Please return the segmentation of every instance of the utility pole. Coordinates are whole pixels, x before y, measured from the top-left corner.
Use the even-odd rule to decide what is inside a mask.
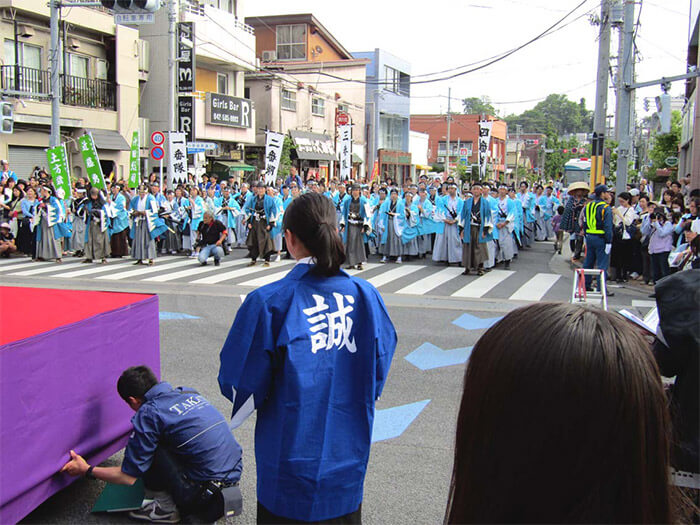
[[[168,0],[168,19],[169,63],[169,67],[168,106],[168,131],[177,131],[176,126],[176,112],[175,108],[177,99],[177,42],[176,38],[177,20],[177,8],[175,0]]]
[[[61,87],[60,76],[61,54],[59,34],[59,25],[60,9],[59,0],[50,0],[50,46],[49,57],[50,61],[51,107],[51,125],[49,141],[49,147],[55,147],[60,145],[60,107]]]
[[[604,182],[604,166],[606,122],[608,87],[608,72],[610,56],[611,23],[610,10],[610,0],[601,0],[601,6],[597,76],[596,91],[596,98],[593,129],[591,168],[591,191],[597,185]]]
[[[451,88],[448,88],[448,96],[447,119],[446,152],[447,153],[446,160],[446,173],[448,177],[450,174],[450,158],[451,148],[450,139],[451,103]]]
[[[515,173],[514,182],[518,182],[518,172],[519,158],[519,154],[520,134],[522,129],[522,125],[516,124],[516,144],[515,167]]]
[[[632,103],[633,65],[635,58],[633,38],[634,34],[634,27],[635,5],[634,0],[625,0],[624,9],[623,36],[623,44],[621,69],[619,82],[621,86],[617,119],[619,126],[619,141],[616,186],[616,191],[618,195],[626,190],[628,170],[628,165],[632,147],[631,140],[631,121]]]

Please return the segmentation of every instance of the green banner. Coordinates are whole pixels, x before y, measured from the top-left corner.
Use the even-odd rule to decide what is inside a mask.
[[[77,138],[86,170],[87,175],[92,186],[101,189],[105,189],[106,187],[103,174],[93,139],[90,133]]]
[[[129,188],[138,188],[140,181],[140,148],[139,133],[138,131],[134,131],[131,144],[130,163],[130,171],[128,185]]]
[[[58,197],[62,199],[67,199],[71,198],[71,184],[70,173],[67,158],[66,150],[64,145],[60,145],[46,150],[48,166],[52,179],[55,190],[56,189]]]

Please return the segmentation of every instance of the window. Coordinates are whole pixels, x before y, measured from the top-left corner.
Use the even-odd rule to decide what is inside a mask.
[[[346,104],[338,104],[337,107],[338,112],[350,113],[349,112],[349,106]]]
[[[281,93],[281,105],[282,109],[292,111],[296,111],[297,107],[296,102],[296,92],[294,91],[283,89]]]
[[[295,25],[280,25],[276,27],[277,49],[277,60],[306,60],[306,24],[297,24]]]
[[[466,142],[462,141],[454,141],[450,140],[450,157],[461,156],[472,156],[473,143],[470,141]],[[446,141],[439,141],[438,146],[438,155],[442,156],[446,156]]]
[[[35,46],[20,42],[17,45],[17,51],[19,58],[19,67],[28,68],[20,72],[19,78],[19,82],[15,83],[15,68],[10,68],[4,73],[8,84],[12,86],[12,89],[17,89],[24,92],[46,92],[49,86],[45,84],[44,76],[39,73],[41,69],[41,47]],[[14,40],[4,40],[4,65],[15,65],[15,44]]]
[[[312,113],[313,115],[322,117],[325,116],[325,100],[321,98],[313,97],[312,100]]]
[[[41,47],[35,46],[21,42],[18,43],[19,65],[25,67],[36,69],[41,69]],[[15,44],[13,40],[5,40],[4,45],[5,65],[15,65]]]
[[[385,66],[385,80],[384,89],[396,93],[400,93],[400,72],[392,67]]]
[[[69,75],[82,78],[88,78],[88,73],[89,61],[88,57],[83,56],[75,54],[69,54],[69,59],[68,63],[69,67]]]
[[[217,93],[224,94],[228,94],[228,74],[217,73]]]
[[[408,121],[404,119],[386,116],[380,116],[380,143],[379,148],[395,150],[404,150],[403,143],[404,131],[407,127]]]
[[[100,59],[96,59],[96,78],[102,80],[107,80],[108,70],[108,64],[106,60]]]

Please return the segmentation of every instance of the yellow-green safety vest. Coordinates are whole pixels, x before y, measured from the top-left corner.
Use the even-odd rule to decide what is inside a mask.
[[[585,233],[590,234],[598,234],[602,235],[606,233],[603,229],[603,224],[598,224],[597,215],[598,208],[602,207],[604,208],[608,205],[602,201],[592,201],[585,205],[585,214],[586,224]],[[603,208],[600,218],[601,216],[601,223],[605,213]]]

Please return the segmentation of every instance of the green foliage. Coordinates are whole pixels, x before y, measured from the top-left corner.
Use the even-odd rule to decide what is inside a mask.
[[[653,137],[653,141],[649,156],[653,163],[651,171],[651,179],[655,178],[656,169],[669,168],[665,163],[666,158],[673,156],[677,156],[678,152],[681,135],[681,113],[675,110],[672,114],[671,130],[668,134],[658,134]]]
[[[495,115],[496,111],[487,95],[480,97],[469,97],[462,100],[463,110],[464,114],[478,114]]]
[[[593,112],[586,109],[586,104],[583,98],[578,103],[571,101],[564,94],[550,94],[546,99],[538,103],[533,109],[527,110],[520,115],[510,115],[505,118],[509,126],[522,125],[525,132],[536,133],[548,133],[551,129],[558,135],[573,133],[587,133],[592,130]]]
[[[555,178],[558,173],[563,172],[564,163],[573,158],[578,158],[579,155],[571,153],[571,149],[580,147],[575,137],[564,140],[560,139],[558,135],[550,124],[548,128],[546,142],[546,148],[554,150],[553,153],[545,154],[544,172],[545,178],[551,179]],[[570,151],[567,153],[563,153],[564,148]]]
[[[441,173],[439,172],[444,172],[445,168],[445,166],[444,164],[434,163],[431,166],[431,172],[436,172]]]
[[[278,170],[278,176],[282,178],[286,178],[290,173],[290,169],[292,165],[291,156],[291,152],[294,147],[293,141],[289,135],[285,135],[284,140],[283,147]]]
[[[463,183],[469,180],[471,174],[469,169],[465,166],[459,163],[456,167],[454,175]]]

